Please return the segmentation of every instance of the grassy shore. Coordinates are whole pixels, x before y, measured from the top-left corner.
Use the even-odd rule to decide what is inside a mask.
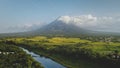
[[[28,49],[32,49],[31,50],[38,53],[39,54],[43,54],[43,55],[51,58],[59,62],[67,67],[74,68],[80,68],[78,67],[86,68],[90,68],[91,65],[91,68],[97,67],[96,66],[98,63],[99,65],[97,66],[110,66],[111,68],[114,67],[120,67],[119,63],[120,61],[119,62],[120,48],[120,43],[118,42],[103,42],[99,41],[95,42],[96,41],[85,40],[78,38],[71,38],[59,37],[55,37],[51,38],[36,36],[38,37],[21,38],[9,38],[4,40],[5,43],[10,44],[14,44],[20,46],[24,46]],[[82,59],[86,60],[84,61],[80,60]],[[117,56],[119,57],[116,57]]]

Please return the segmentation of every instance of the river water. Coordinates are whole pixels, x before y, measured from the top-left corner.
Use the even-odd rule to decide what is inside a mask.
[[[28,54],[30,54],[33,58],[44,66],[44,68],[67,68],[62,65],[49,58],[47,58],[43,56],[41,56],[33,52],[31,52],[24,48],[20,48],[22,49]]]

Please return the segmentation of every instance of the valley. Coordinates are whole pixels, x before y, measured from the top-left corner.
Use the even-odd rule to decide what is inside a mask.
[[[26,68],[43,68],[41,67],[48,68],[57,68],[55,67],[62,68],[119,68],[120,66],[120,33],[109,32],[105,32],[95,31],[79,27],[73,24],[64,22],[63,20],[58,20],[62,17],[58,18],[54,21],[38,29],[24,32],[12,33],[6,33],[0,34],[0,41],[1,43],[7,45],[9,48],[12,45],[18,48],[18,51],[21,47],[27,49],[29,52],[30,50],[29,54],[25,53],[23,54],[28,55],[32,55],[31,52],[38,55],[41,56],[46,57],[48,57],[41,61],[38,60],[41,59],[42,59],[42,57],[38,57],[30,56],[29,57],[28,60],[26,60],[22,59],[27,57],[29,56],[22,56],[20,62],[19,62],[18,58],[15,59],[17,63],[16,67],[21,68],[19,67]],[[4,54],[14,53],[15,52],[11,52],[3,51]],[[8,62],[7,64],[9,63],[13,64],[12,66],[11,64],[11,68],[15,66],[14,65],[14,62]],[[16,57],[20,57],[22,55],[15,55]],[[5,66],[6,64],[1,64],[0,66]],[[2,61],[5,62],[7,62],[7,60]],[[30,62],[29,58],[32,59]],[[48,61],[47,58],[50,60],[52,61]],[[8,59],[10,60],[8,61],[14,61],[12,60]],[[24,53],[24,49],[22,50]],[[7,59],[5,58],[3,57],[3,59]],[[22,65],[25,64],[26,62],[26,65]],[[65,17],[64,15],[63,17]],[[6,48],[5,50],[7,50]],[[12,58],[11,56],[10,58]],[[8,55],[7,56],[8,58]],[[22,62],[23,61],[25,62]]]
[[[10,38],[6,38],[2,40],[3,43],[8,44],[13,44],[13,45],[25,48],[36,53],[50,58],[58,62],[68,68],[77,68],[81,67],[88,68],[98,68],[99,65],[99,68],[112,68],[116,67],[116,68],[120,67],[119,64],[120,57],[119,59],[120,53],[120,44],[119,42],[115,42],[109,41],[111,42],[97,41],[92,41],[84,39],[76,38],[56,37],[48,38],[50,37],[40,36],[35,36],[31,37],[26,37]]]
[[[0,68],[120,68],[120,7],[119,9],[120,4],[120,0],[0,0]]]

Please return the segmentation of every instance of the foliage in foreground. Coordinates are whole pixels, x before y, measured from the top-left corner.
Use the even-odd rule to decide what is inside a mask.
[[[43,51],[50,54],[57,54],[68,57],[73,58],[80,59],[78,58],[83,58],[96,61],[104,64],[108,64],[108,65],[110,64],[112,66],[117,66],[115,67],[119,66],[120,68],[120,43],[118,42],[114,43],[116,42],[105,42],[99,41],[101,42],[95,42],[87,40],[83,40],[79,38],[72,38],[56,37],[51,38],[43,37],[31,37],[27,38],[11,38],[4,41],[5,42],[10,44],[14,44],[22,46],[26,46],[27,48],[36,49],[38,51]]]
[[[0,68],[44,68],[40,65],[41,64],[37,62],[33,59],[32,58],[30,55],[28,55],[21,49],[16,46],[12,45],[8,45],[6,44],[0,43]]]

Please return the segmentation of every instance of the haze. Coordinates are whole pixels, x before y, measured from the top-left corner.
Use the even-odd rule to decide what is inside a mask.
[[[120,0],[83,0],[33,0],[0,0],[0,33],[19,32],[25,31],[34,30],[43,26],[44,25],[48,24],[57,19],[58,20],[64,21],[66,23],[71,23],[75,25],[83,28],[88,29],[99,31],[114,32],[120,32],[120,7],[119,9],[120,4]]]

